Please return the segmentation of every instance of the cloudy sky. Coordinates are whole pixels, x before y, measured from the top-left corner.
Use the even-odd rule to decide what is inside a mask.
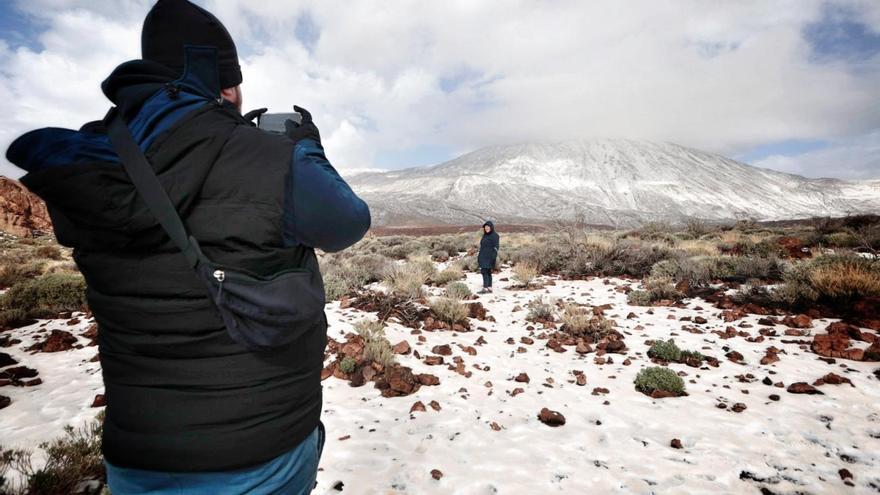
[[[342,171],[397,168],[438,163],[482,146],[515,142],[607,137],[670,141],[729,156],[752,164],[813,177],[880,178],[880,1],[760,0],[712,1],[446,0],[442,1],[352,0],[197,0],[225,23],[238,43],[243,68],[245,107],[286,111],[295,103],[312,110],[331,159]],[[0,0],[0,149],[24,131],[43,126],[75,127],[103,116],[109,105],[98,86],[118,63],[139,57],[140,26],[152,0]],[[0,174],[18,177],[22,172],[0,158]]]

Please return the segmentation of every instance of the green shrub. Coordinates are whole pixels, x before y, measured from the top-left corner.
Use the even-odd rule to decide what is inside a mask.
[[[528,312],[526,318],[528,321],[552,321],[555,310],[555,305],[551,302],[545,302],[543,296],[538,296],[530,301],[527,305]]]
[[[345,374],[351,373],[355,370],[357,365],[357,361],[354,357],[346,356],[341,361],[339,364],[339,370],[343,373],[347,373]]]
[[[447,297],[454,299],[461,300],[465,299],[471,296],[472,292],[466,284],[462,282],[452,282],[447,284],[445,290]]]
[[[673,338],[666,341],[659,340],[654,342],[648,351],[648,356],[650,357],[667,361],[678,362],[682,357],[682,350],[675,344]]]
[[[73,311],[84,310],[86,306],[85,294],[86,286],[82,276],[70,274],[49,274],[36,279],[28,280],[15,284],[3,295],[2,302],[3,307],[7,309],[21,309],[32,315],[37,314],[49,315],[65,311]]]
[[[628,304],[635,306],[650,306],[653,302],[653,300],[650,293],[644,290],[631,290],[627,296],[627,300]]]
[[[685,385],[683,380],[673,370],[663,367],[651,367],[640,370],[635,379],[634,383],[637,390],[649,394],[656,390],[666,391],[676,394],[682,394],[685,390]]]
[[[467,323],[469,314],[467,306],[459,300],[448,297],[435,297],[430,301],[429,306],[432,312],[439,320],[450,324],[463,323]]]

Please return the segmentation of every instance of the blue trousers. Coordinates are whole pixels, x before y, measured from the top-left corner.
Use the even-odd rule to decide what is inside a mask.
[[[190,473],[162,472],[116,467],[105,460],[108,483],[112,495],[144,494],[157,495],[173,495],[261,494],[308,495],[314,487],[319,461],[323,447],[325,436],[322,424],[308,437],[294,449],[261,465],[234,471]]]
[[[489,288],[492,287],[492,268],[480,268],[482,276],[483,282],[483,287]]]

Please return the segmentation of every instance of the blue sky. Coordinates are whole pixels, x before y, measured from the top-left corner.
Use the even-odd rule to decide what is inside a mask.
[[[507,2],[469,1],[432,2],[311,0],[197,0],[225,22],[238,42],[244,73],[245,106],[287,111],[293,103],[305,106],[315,115],[331,157],[343,170],[393,169],[434,164],[483,146],[518,142],[609,137],[669,141],[721,154],[752,164],[813,177],[880,178],[880,2],[863,0],[833,2],[820,0],[629,2],[548,0],[542,4],[521,0]],[[17,135],[35,127],[54,125],[73,127],[102,115],[107,105],[97,86],[116,64],[139,56],[139,27],[151,0],[11,0],[0,2],[0,108],[10,118],[0,133],[3,148]],[[20,172],[3,162],[0,173],[16,177]]]

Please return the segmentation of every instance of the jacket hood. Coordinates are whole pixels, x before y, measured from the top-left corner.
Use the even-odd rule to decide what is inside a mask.
[[[482,228],[484,229],[487,225],[488,226],[491,228],[491,233],[493,233],[495,232],[494,223],[491,221],[487,221],[483,224]],[[485,231],[484,234],[485,235],[486,235]]]
[[[20,181],[46,202],[59,242],[76,247],[84,244],[106,247],[131,243],[147,229],[158,224],[136,199],[137,193],[120,163],[101,121],[86,123],[81,129],[43,128],[28,132],[15,140],[5,153],[10,162],[28,172]],[[119,65],[102,84],[103,92],[122,112],[135,139],[145,154],[153,142],[185,116],[212,101],[199,88],[207,85],[189,81],[200,74],[186,71],[181,78],[174,71],[154,62],[135,60]],[[90,239],[70,238],[73,233],[91,232]]]

